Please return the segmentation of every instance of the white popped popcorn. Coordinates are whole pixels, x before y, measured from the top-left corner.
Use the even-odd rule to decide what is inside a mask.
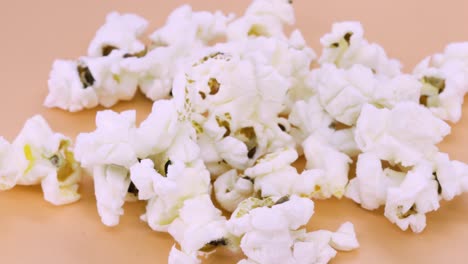
[[[110,107],[119,101],[132,99],[138,86],[138,75],[126,70],[122,65],[126,58],[144,56],[146,52],[146,47],[139,39],[144,32],[148,24],[146,20],[134,14],[120,14],[115,11],[107,15],[106,22],[97,32],[95,37],[91,42],[88,49],[88,55],[75,60],[55,60],[48,80],[49,93],[45,100],[44,105],[48,107],[56,107],[73,112],[95,107],[100,104],[106,107]]]
[[[416,165],[405,177],[403,181],[398,187],[390,188],[388,189],[387,200],[385,207],[385,215],[391,222],[397,224],[402,230],[406,230],[409,226],[415,232],[420,232],[426,227],[426,218],[425,213],[439,209],[439,201],[437,191],[438,185],[432,174],[432,169],[429,163],[422,162],[422,163]]]
[[[320,41],[323,47],[323,53],[319,61],[322,64],[329,63],[333,63],[339,68],[349,68],[355,65],[361,65],[370,69],[375,73],[385,75],[391,77],[401,74],[400,68],[401,68],[400,62],[394,59],[389,59],[382,47],[374,43],[368,43],[368,41],[364,39],[364,30],[359,22],[348,21],[348,22],[335,23],[332,27],[332,31],[321,38]]]
[[[450,133],[450,127],[444,122],[435,116],[426,108],[415,103],[403,102],[396,105],[392,110],[384,108],[380,109],[368,104],[364,106],[357,122],[355,133],[355,139],[359,148],[364,152],[375,152],[380,159],[387,160],[407,166],[416,164],[420,159],[431,156],[437,152],[437,148],[435,144],[439,143],[444,137]]]
[[[114,50],[119,50],[126,54],[132,55],[137,54],[145,50],[145,46],[140,39],[147,28],[148,22],[143,18],[134,14],[120,14],[117,12],[112,12],[107,15],[105,24],[99,28],[94,38],[91,42],[88,49],[88,56],[93,57],[107,56]]]
[[[124,54],[120,51],[115,51],[107,56],[101,57],[81,57],[78,61],[62,60],[55,60],[48,82],[49,88],[49,93],[45,100],[44,105],[48,107],[58,107],[73,112],[82,110],[86,108],[93,108],[99,104],[109,108],[121,100],[128,100],[132,99],[137,89],[138,81],[138,76],[125,70],[121,65],[124,60]]]
[[[246,177],[242,177],[238,174],[236,170],[231,170],[219,176],[215,181],[213,185],[214,187],[216,199],[225,210],[232,212],[236,209],[239,203],[253,195],[253,184],[252,179]]]
[[[261,36],[281,38],[285,38],[283,29],[284,25],[292,25],[295,21],[294,11],[291,2],[287,0],[254,0],[247,9],[244,15],[228,25],[227,35],[229,40],[235,40],[244,38]]]
[[[382,75],[375,75],[371,69],[359,64],[355,64],[345,69],[341,69],[332,64],[324,64],[318,69],[312,71],[311,78],[312,84],[317,91],[320,101],[325,110],[335,119],[340,122],[347,125],[354,125],[359,115],[363,105],[367,103],[382,107],[392,108],[397,103],[404,101],[418,102],[421,85],[416,79],[409,75],[398,75],[393,77],[389,77]]]
[[[233,235],[241,237],[240,246],[247,258],[243,263],[326,263],[335,256],[336,252],[333,248],[344,250],[356,249],[359,245],[355,237],[353,226],[349,222],[345,224],[335,233],[329,231],[321,230],[307,233],[303,227],[314,213],[314,204],[310,199],[294,196],[275,199],[267,198],[263,200],[252,198],[246,200],[240,204],[227,224],[229,230]]]
[[[81,162],[82,166],[93,172],[93,176],[95,185],[95,191],[98,211],[102,221],[105,225],[114,226],[119,223],[119,218],[123,213],[122,207],[125,201],[130,184],[129,170],[131,166],[137,162],[137,156],[134,148],[131,143],[131,136],[135,128],[136,111],[127,111],[119,114],[109,110],[98,112],[96,119],[96,123],[97,129],[93,132],[80,134],[77,138],[75,151],[77,159]]]
[[[131,167],[130,172],[131,178],[137,189],[143,192],[138,194],[140,200],[148,200],[146,212],[142,217],[154,231],[167,231],[171,223],[179,216],[179,211],[185,200],[198,197],[199,195],[209,194],[211,189],[209,172],[208,172],[201,161],[194,163],[189,167],[183,162],[175,160],[169,163],[164,163],[162,172],[155,169],[156,164],[151,159],[145,159]]]
[[[32,185],[41,184],[45,200],[55,205],[61,205],[71,203],[80,199],[80,195],[78,192],[79,182],[81,178],[81,172],[79,164],[75,160],[71,147],[71,143],[70,139],[61,134],[53,132],[45,120],[42,116],[36,115],[28,120],[16,138],[11,144],[2,138],[0,141],[0,171],[1,175],[0,180],[0,190],[12,189],[16,185]]]
[[[164,26],[160,28],[150,35],[153,47],[146,55],[140,58],[130,58],[124,63],[124,67],[129,71],[139,75],[139,84],[140,88],[145,95],[152,100],[155,100],[168,97],[171,91],[174,77],[187,63],[191,63],[190,59],[193,54],[197,54],[204,48],[209,46],[210,42],[225,35],[227,24],[232,18],[232,15],[226,16],[219,11],[212,13],[204,11],[194,12],[189,5],[183,5],[172,12],[169,16]]]
[[[428,57],[418,64],[414,70],[414,75],[419,78],[423,85],[421,92],[421,103],[429,108],[436,115],[441,118],[455,123],[459,121],[461,117],[461,107],[463,103],[464,96],[468,91],[468,77],[466,77],[468,73],[468,42],[463,43],[454,43],[447,46],[444,53],[435,55]]]
[[[320,177],[316,180],[316,191],[313,197],[322,198],[329,198],[333,196],[341,198],[345,192],[345,188],[348,182],[348,178],[349,164],[351,163],[351,159],[345,154],[337,150],[331,146],[321,141],[320,138],[311,135],[303,143],[304,154],[307,161],[306,166],[307,169],[314,169],[323,171]]]
[[[426,227],[426,213],[437,210],[439,206],[439,200],[450,200],[465,191],[467,176],[466,169],[467,165],[457,161],[450,161],[448,155],[444,153],[437,153],[425,160],[419,160],[414,166],[404,167],[399,164],[392,164],[392,161],[380,160],[375,153],[369,152],[359,155],[357,164],[356,178],[352,179],[347,187],[346,195],[367,210],[374,210],[385,204],[385,215],[392,223],[396,223],[401,229],[406,230],[409,226],[415,232],[420,232]]]

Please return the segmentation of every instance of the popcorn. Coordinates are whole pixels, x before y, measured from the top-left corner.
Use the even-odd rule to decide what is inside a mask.
[[[230,242],[228,237],[229,235],[226,226],[226,219],[221,215],[221,211],[214,207],[208,193],[191,199],[185,200],[183,205],[180,210],[179,217],[170,224],[168,231],[181,246],[181,249],[185,252],[195,252],[199,251],[206,252],[212,251],[217,246],[227,246]]]
[[[195,253],[189,254],[187,254],[179,250],[174,246],[173,246],[170,251],[168,260],[168,264],[198,264],[202,262],[198,259],[197,260],[197,256]]]
[[[159,172],[154,169],[155,163],[149,159],[145,159],[130,168],[130,176],[135,185],[138,190],[143,190],[143,192],[138,194],[140,200],[148,200],[146,212],[141,218],[155,231],[167,231],[173,221],[178,217],[180,208],[184,201],[202,195],[210,193],[210,176],[203,163],[199,161],[188,166],[181,161],[171,160],[171,164],[164,166],[168,170]]]
[[[71,142],[70,139],[58,133],[54,133],[48,125],[45,119],[40,114],[28,119],[21,131],[16,138],[11,144],[2,138],[0,140],[0,171],[1,175],[0,180],[0,190],[12,189],[16,185],[32,185],[41,184],[45,200],[55,205],[61,205],[71,203],[79,200],[80,196],[78,192],[78,183],[81,178],[81,171],[70,147]]]
[[[152,100],[156,100],[169,97],[172,87],[173,79],[186,63],[190,63],[190,59],[193,54],[197,54],[203,49],[208,46],[210,42],[225,35],[227,24],[232,18],[232,15],[226,16],[219,11],[212,13],[204,11],[200,12],[193,12],[189,5],[183,5],[172,12],[169,16],[164,26],[150,35],[154,47],[147,55],[141,58],[131,58],[124,63],[124,67],[129,71],[139,75],[139,84],[140,88],[145,95]],[[184,31],[184,35],[179,33]]]
[[[459,121],[464,96],[468,89],[468,43],[449,44],[443,53],[427,58],[416,67],[412,75],[402,73],[400,62],[388,57],[382,47],[364,39],[362,26],[357,22],[338,23],[320,40],[323,47],[318,69],[309,69],[316,56],[297,29],[287,36],[284,26],[293,24],[295,19],[291,0],[254,0],[243,16],[236,19],[230,14],[193,11],[187,4],[172,12],[163,26],[150,35],[151,45],[147,47],[140,40],[148,24],[144,19],[132,14],[110,13],[90,44],[87,55],[76,60],[56,60],[50,75],[46,106],[76,111],[101,105],[108,107],[133,97],[138,86],[154,102],[151,114],[137,127],[134,110],[122,112],[102,111],[97,114],[95,132],[80,134],[77,139],[76,159],[93,174],[98,213],[106,226],[118,225],[125,201],[139,199],[147,202],[146,211],[141,217],[152,230],[169,233],[176,241],[169,255],[168,263],[197,263],[223,245],[232,251],[241,249],[247,258],[238,263],[328,263],[340,250],[349,251],[359,247],[352,223],[346,222],[335,232],[323,230],[308,232],[304,229],[314,212],[314,204],[309,198],[348,197],[369,211],[384,206],[385,216],[403,230],[410,228],[419,233],[426,227],[426,214],[438,209],[440,200],[450,200],[468,190],[468,164],[451,160],[435,146],[450,132],[450,127],[442,120]],[[45,199],[57,205],[78,200],[77,187],[79,168],[69,148],[70,140],[51,131],[45,122],[37,118],[27,124],[12,145],[0,137],[0,189],[8,189],[18,184],[42,184]],[[307,161],[302,173],[292,165],[302,153]],[[357,156],[356,177],[348,180],[349,166]],[[216,205],[232,213],[229,221]],[[218,205],[211,200],[212,186]]]
[[[213,185],[214,187],[216,200],[218,201],[222,208],[230,212],[233,212],[237,208],[238,204],[249,197],[253,194],[253,184],[251,179],[247,177],[241,177],[237,174],[236,170],[231,170],[219,176],[215,181]]]
[[[392,110],[386,109],[378,109],[371,105],[365,105],[357,122],[355,133],[355,139],[359,148],[364,152],[374,152],[381,159],[399,163],[405,166],[415,165],[421,159],[429,157],[437,152],[436,144],[440,142],[443,138],[450,133],[450,127],[444,122],[436,117],[426,108],[417,104],[408,102],[403,102],[396,105]]]
[[[291,25],[295,23],[294,11],[292,7],[292,3],[286,0],[254,0],[247,9],[243,17],[239,18],[228,25],[227,34],[229,40],[236,40],[244,38],[263,36],[267,37],[284,38],[283,27],[285,25]]]
[[[388,188],[392,186],[392,182],[385,171],[382,168],[381,160],[372,152],[359,154],[356,169],[356,178],[350,180],[346,190],[345,196],[351,199],[362,206],[364,208],[368,210],[373,210],[378,208],[386,202]],[[398,186],[398,183],[394,187]]]
[[[192,123],[197,132],[202,153],[202,159],[206,162],[210,171],[220,175],[230,169],[229,167],[243,170],[252,165],[258,157],[279,148],[293,145],[292,138],[277,125],[285,119],[277,117],[283,108],[282,100],[286,94],[288,88],[270,80],[277,78],[267,76],[266,78],[255,76],[255,65],[250,61],[241,59],[233,54],[221,52],[214,52],[204,57],[200,62],[195,64],[183,74],[178,75],[174,83],[174,94],[183,94],[183,91],[189,91],[186,98],[190,107]],[[275,84],[275,93],[273,91],[271,84]],[[220,163],[227,163],[228,166],[224,166]],[[259,79],[262,83],[257,83]]]
[[[326,263],[335,256],[336,252],[332,247],[349,250],[359,247],[355,237],[353,227],[349,222],[344,225],[335,233],[323,230],[307,233],[301,226],[305,225],[314,213],[314,204],[310,199],[293,196],[274,200],[270,198],[262,199],[250,198],[242,202],[226,225],[232,234],[241,237],[240,246],[243,252],[249,258],[239,263]]]
[[[454,43],[447,46],[443,54],[437,54],[426,58],[415,67],[414,71],[414,75],[420,80],[423,85],[421,92],[420,102],[431,110],[434,114],[443,119],[454,123],[458,122],[461,116],[461,107],[463,103],[464,96],[468,90],[468,79],[466,76],[468,73],[468,43]]]
[[[420,233],[426,226],[426,213],[437,210],[441,199],[450,200],[464,191],[467,178],[466,165],[457,161],[450,161],[448,155],[444,153],[437,153],[427,159],[420,160],[412,167],[404,167],[387,160],[393,167],[383,168],[383,164],[375,153],[370,152],[359,155],[357,166],[357,177],[351,180],[347,188],[346,195],[367,210],[374,210],[385,204],[385,215],[392,223],[396,223],[403,231],[410,227],[415,232]],[[456,167],[461,168],[458,172]]]
[[[318,186],[318,179],[323,178],[323,171],[317,170],[304,170],[300,175],[297,171],[291,164],[298,158],[297,152],[293,149],[283,149],[266,155],[257,161],[256,165],[245,170],[244,174],[254,181],[254,191],[259,192],[262,197],[271,197],[269,196],[279,197],[289,195],[299,195],[302,197],[309,197],[316,194]]]
[[[95,185],[95,190],[98,212],[103,223],[108,226],[116,226],[119,222],[119,218],[123,213],[122,207],[125,201],[130,185],[129,169],[133,164],[137,163],[137,154],[131,142],[131,136],[135,129],[135,125],[136,111],[126,111],[119,114],[109,110],[97,112],[96,121],[97,128],[94,132],[78,134],[75,151],[77,159],[81,162],[82,166],[92,171]]]
[[[117,12],[110,12],[106,18],[106,22],[96,33],[95,37],[91,42],[88,49],[88,56],[95,57],[107,56],[115,50],[121,51],[125,54],[132,55],[144,52],[145,46],[140,40],[148,25],[148,22],[143,18],[134,14],[120,14]]]
[[[17,163],[16,156],[14,152],[15,150],[11,144],[6,140],[2,137],[0,137],[0,191],[11,189],[15,186],[19,175],[20,177],[20,171],[18,167],[15,163]]]
[[[88,56],[82,57],[75,61],[71,60],[54,60],[48,83],[49,93],[44,102],[45,107],[56,107],[73,112],[80,111],[86,108],[93,108],[100,104],[106,107],[111,107],[119,101],[132,99],[138,86],[138,75],[128,71],[122,67],[126,58],[143,56],[146,52],[146,47],[139,39],[144,32],[148,24],[146,20],[134,14],[120,14],[115,11],[107,15],[106,22],[97,32],[95,37],[91,42],[88,49]]]
[[[419,102],[420,85],[417,80],[408,75],[399,75],[391,78],[381,75],[374,75],[371,69],[359,64],[355,64],[349,68],[345,69],[341,69],[332,64],[323,64],[321,68],[311,72],[311,77],[313,85],[317,90],[320,102],[324,108],[333,118],[342,123],[350,126],[354,125],[361,111],[363,105],[367,103],[382,107],[382,106],[392,108],[397,103],[405,101]]]
[[[390,77],[393,77],[401,74],[401,66],[400,62],[394,59],[389,59],[386,54],[383,48],[374,43],[369,43],[363,38],[364,30],[359,22],[348,21],[348,22],[335,23],[332,27],[332,31],[321,38],[320,41],[323,47],[323,54],[319,60],[320,64],[333,63],[339,68],[347,69],[352,67],[355,65],[361,65],[372,70],[372,72]]]
[[[353,161],[345,154],[340,152],[329,145],[322,142],[315,136],[311,135],[304,141],[303,146],[305,157],[307,161],[306,166],[307,169],[314,169],[322,171],[320,177],[316,179],[316,192],[313,197],[324,198],[329,198],[333,196],[341,198],[345,192],[345,188],[348,182],[348,178],[349,164]]]
[[[73,112],[79,111],[85,108],[92,108],[100,104],[106,107],[111,107],[120,100],[128,100],[132,99],[136,91],[138,82],[137,75],[131,73],[120,67],[125,55],[120,51],[115,51],[108,55],[103,57],[82,57],[78,61],[62,60],[55,60],[48,82],[49,88],[49,93],[45,100],[44,105],[48,107],[58,107]]]
[[[439,204],[437,192],[437,182],[433,179],[430,164],[422,163],[415,166],[413,170],[409,171],[402,183],[396,188],[389,188],[387,196],[387,202],[385,208],[385,215],[392,223],[396,223],[402,230],[406,230],[410,226],[413,231],[418,233],[422,231],[426,225],[425,220],[426,220],[425,213],[439,209]]]

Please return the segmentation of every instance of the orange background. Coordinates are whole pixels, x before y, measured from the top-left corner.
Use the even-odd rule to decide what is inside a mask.
[[[37,113],[42,114],[49,122],[53,129],[74,138],[77,133],[94,130],[95,109],[76,113],[44,108],[42,103],[47,93],[47,80],[52,61],[57,58],[75,58],[86,53],[87,47],[95,32],[104,23],[105,15],[112,10],[137,13],[150,21],[149,32],[162,25],[170,11],[186,2],[157,0],[147,1],[84,0],[78,1],[46,0],[39,1],[1,1],[0,2],[0,121],[0,134],[10,140],[18,133],[26,119]],[[144,209],[144,203],[130,203],[125,205],[125,213],[118,228],[109,228],[102,225],[96,211],[91,178],[86,177],[81,189],[82,201],[59,209],[43,201],[40,187],[19,187],[0,194],[0,263],[166,263],[169,250],[173,242],[169,235],[154,232],[138,218]],[[391,57],[399,58],[405,65],[405,70],[410,71],[417,61],[428,55],[440,51],[448,42],[468,40],[468,1],[460,0],[430,1],[374,1],[370,0],[350,1],[334,0],[320,1],[295,0],[297,23],[309,44],[319,53],[319,37],[330,30],[332,22],[352,19],[361,21],[365,27],[367,39],[382,45]],[[361,248],[351,253],[339,253],[332,263],[468,263],[468,195],[464,195],[448,203],[443,203],[440,210],[428,215],[428,228],[420,235],[401,231],[385,219],[381,212],[367,212],[346,199],[321,201],[316,202],[316,213],[308,227],[311,231],[318,228],[335,229],[343,222],[349,220],[354,222]],[[468,126],[468,106],[464,106],[464,119],[453,128],[452,133],[440,147],[454,158],[468,162],[468,138],[463,136]],[[221,10],[240,14],[250,1],[219,1],[197,0],[190,2],[196,10]],[[116,105],[113,110],[137,109],[138,119],[143,120],[150,110],[151,103],[139,93],[134,100]],[[222,251],[213,255],[206,263],[234,263],[241,257]]]

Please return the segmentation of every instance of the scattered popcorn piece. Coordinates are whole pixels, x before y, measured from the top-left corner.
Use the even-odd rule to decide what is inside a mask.
[[[208,172],[201,161],[193,162],[189,167],[183,162],[176,160],[172,160],[165,163],[163,172],[155,170],[155,163],[149,159],[145,159],[131,167],[130,172],[131,178],[138,190],[149,190],[138,194],[140,200],[148,200],[146,212],[142,217],[154,231],[159,231],[166,232],[172,223],[179,215],[179,211],[185,200],[198,197],[198,196],[210,193],[210,176]]]
[[[323,230],[307,233],[303,227],[309,220],[314,212],[314,205],[311,200],[293,195],[275,199],[268,198],[261,200],[254,198],[250,198],[242,202],[233,214],[227,224],[228,228],[233,235],[241,237],[240,246],[247,259],[238,263],[326,263],[335,256],[336,252],[333,248],[351,250],[359,246],[355,237],[353,225],[347,222],[335,233]]]
[[[420,103],[428,107],[434,114],[443,119],[455,123],[459,121],[461,117],[461,107],[463,103],[465,94],[468,92],[468,77],[466,77],[468,73],[468,42],[462,43],[452,43],[446,47],[444,53],[431,56],[426,58],[415,67],[414,71],[414,75],[420,80],[423,85],[421,92]]]
[[[197,257],[196,253],[188,254],[181,251],[177,249],[175,245],[171,248],[170,254],[169,252],[168,264],[200,264],[201,262]]]
[[[338,250],[344,251],[348,251],[353,250],[359,248],[359,244],[356,237],[353,224],[349,222],[345,222],[347,223],[342,224],[336,232],[332,235],[331,239],[331,243],[330,243],[332,247]]]
[[[359,148],[364,152],[375,152],[380,159],[402,164],[404,166],[415,165],[421,159],[429,157],[437,152],[436,144],[440,142],[443,138],[450,133],[450,127],[444,122],[436,117],[426,108],[418,104],[407,102],[403,102],[398,104],[391,110],[384,108],[380,109],[368,104],[364,106],[357,122],[355,133],[355,139]]]
[[[345,69],[338,68],[332,64],[324,64],[318,69],[311,72],[311,82],[317,91],[321,103],[326,111],[335,119],[343,124],[351,126],[355,124],[363,105],[367,103],[382,107],[392,108],[399,102],[407,101],[418,102],[421,85],[416,79],[409,75],[400,75],[389,77],[382,75],[375,75],[371,69],[359,64],[355,64]]]
[[[311,135],[303,143],[304,154],[307,161],[306,166],[307,169],[314,169],[324,171],[320,175],[322,176],[316,180],[316,184],[314,196],[315,197],[323,199],[329,198],[333,196],[340,198],[344,195],[346,186],[348,182],[348,178],[349,164],[353,161],[345,154],[340,152],[313,135]]]
[[[229,40],[236,40],[251,37],[256,37],[260,36],[281,38],[285,38],[283,27],[285,25],[291,25],[295,23],[294,11],[291,2],[287,0],[254,0],[247,9],[244,15],[228,25],[227,34]]]
[[[45,200],[55,205],[60,205],[72,203],[80,199],[78,191],[78,185],[81,178],[81,172],[79,164],[76,162],[70,145],[71,143],[70,139],[58,133],[54,133],[42,116],[36,115],[28,120],[12,144],[1,138],[0,141],[0,190],[12,189],[16,185],[32,185],[41,184]]]
[[[165,25],[150,35],[153,45],[153,49],[149,51],[146,56],[139,58],[131,58],[124,63],[124,67],[129,71],[139,75],[139,84],[140,88],[145,95],[153,101],[168,97],[171,91],[174,77],[186,64],[191,63],[191,57],[198,53],[203,49],[209,46],[210,42],[225,35],[227,24],[232,18],[232,15],[225,16],[222,12],[218,11],[214,13],[203,11],[195,13],[189,5],[183,5],[172,12],[169,16]],[[184,31],[184,35],[179,33]]]
[[[0,191],[8,190],[15,186],[19,176],[21,176],[20,169],[21,166],[17,165],[18,161],[15,154],[15,150],[11,144],[6,140],[2,137],[0,137]]]
[[[299,174],[296,168],[291,165],[298,157],[297,152],[293,149],[283,149],[269,154],[258,160],[255,166],[252,167],[245,170],[244,174],[254,181],[254,192],[259,192],[262,197],[294,195],[298,195],[302,197],[309,197],[317,195],[317,193],[319,186],[319,181],[323,176],[323,171],[319,170],[305,170]]]
[[[123,63],[125,55],[120,51],[115,51],[108,55],[103,57],[81,57],[78,61],[62,60],[55,60],[48,82],[49,88],[49,93],[45,100],[44,105],[48,107],[58,107],[73,112],[79,111],[85,108],[92,108],[100,104],[106,107],[111,107],[120,100],[128,100],[132,99],[136,91],[138,82],[138,76],[125,70],[121,65]]]
[[[119,222],[119,217],[124,213],[122,208],[130,186],[129,168],[137,162],[137,156],[131,141],[131,136],[135,128],[136,111],[126,111],[119,114],[109,110],[97,112],[96,121],[96,131],[89,133],[83,133],[77,136],[75,152],[77,159],[80,161],[83,167],[93,172],[98,212],[103,223],[108,226],[116,226]]]
[[[185,200],[179,214],[179,217],[170,224],[168,231],[181,246],[182,251],[187,252],[198,252],[199,254],[203,252],[211,252],[218,246],[227,246],[236,247],[236,245],[229,245],[236,242],[230,240],[226,225],[226,218],[221,215],[221,211],[214,207],[208,194],[205,194],[191,199]]]
[[[358,22],[349,21],[347,22],[335,23],[332,27],[332,31],[321,38],[320,41],[323,47],[323,53],[319,61],[321,64],[330,63],[336,64],[336,67],[346,69],[356,65],[362,65],[372,70],[373,72],[391,77],[401,74],[401,66],[400,62],[394,59],[389,59],[382,47],[374,43],[369,43],[364,38],[364,31],[361,24]]]
[[[429,163],[420,163],[415,166],[406,176],[400,186],[388,189],[387,200],[385,208],[385,216],[393,223],[397,224],[402,230],[406,230],[409,225],[414,232],[419,233],[426,227],[426,218],[425,213],[437,210],[439,206],[438,192],[437,194],[438,185],[432,174],[432,169]]]
[[[106,18],[106,22],[96,33],[95,37],[91,42],[88,49],[88,56],[95,57],[107,56],[114,50],[119,50],[126,54],[132,55],[144,52],[145,46],[139,39],[147,28],[148,22],[143,18],[134,14],[120,14],[117,12],[110,12]]]
[[[231,170],[219,176],[215,181],[213,185],[214,187],[216,200],[218,201],[222,208],[230,212],[232,212],[237,208],[238,204],[249,197],[253,195],[253,186],[252,179],[246,177],[242,177],[238,174],[236,170]]]
[[[356,178],[350,180],[346,190],[345,196],[351,199],[362,206],[364,209],[372,210],[376,209],[385,204],[387,195],[387,190],[391,185],[391,181],[386,175],[382,167],[381,161],[374,153],[368,152],[370,153],[364,153],[359,155],[356,167]]]
[[[73,112],[79,111],[85,108],[91,108],[96,107],[99,103],[98,95],[95,90],[89,87],[94,83],[94,78],[89,71],[89,68],[85,68],[79,65],[77,61],[67,60],[58,60],[54,61],[48,82],[49,92],[45,100],[44,105],[47,107],[58,107]]]

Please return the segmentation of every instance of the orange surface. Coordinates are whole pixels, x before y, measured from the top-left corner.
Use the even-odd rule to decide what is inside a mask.
[[[10,140],[18,133],[26,119],[37,113],[42,114],[54,129],[74,138],[80,132],[94,130],[95,109],[72,114],[56,109],[46,109],[41,105],[47,93],[47,77],[54,58],[75,58],[85,53],[89,42],[109,11],[136,12],[151,21],[150,31],[161,25],[171,10],[186,2],[157,0],[139,1],[92,0],[70,1],[54,0],[32,1],[0,1],[1,62],[0,67],[0,134]],[[169,250],[173,242],[169,235],[154,232],[137,217],[145,210],[142,203],[125,204],[125,213],[118,227],[108,228],[101,224],[96,210],[91,178],[86,177],[81,189],[82,198],[81,202],[58,208],[45,202],[39,187],[17,187],[11,191],[0,193],[0,263],[166,263]],[[332,22],[353,19],[361,21],[364,25],[367,38],[384,46],[390,56],[398,58],[405,64],[407,71],[424,56],[440,51],[448,42],[468,40],[468,2],[463,0],[427,1],[375,1],[369,0],[347,1],[337,0],[317,1],[295,0],[297,26],[301,29],[310,45],[319,53],[319,37],[330,30]],[[348,200],[317,201],[316,212],[308,229],[320,228],[335,229],[343,222],[349,220],[354,223],[361,246],[359,250],[349,253],[339,253],[332,263],[468,263],[468,194],[443,204],[440,210],[428,215],[428,228],[420,235],[401,231],[385,219],[381,212],[365,211]],[[468,103],[464,108],[464,119],[453,128],[452,133],[440,147],[454,158],[468,162],[468,137],[463,137],[468,127]],[[250,1],[220,1],[198,0],[189,2],[198,10],[219,10],[241,13]],[[117,104],[113,110],[136,109],[141,121],[150,111],[151,103],[140,94],[132,101]],[[218,251],[206,263],[234,263],[241,257]]]

